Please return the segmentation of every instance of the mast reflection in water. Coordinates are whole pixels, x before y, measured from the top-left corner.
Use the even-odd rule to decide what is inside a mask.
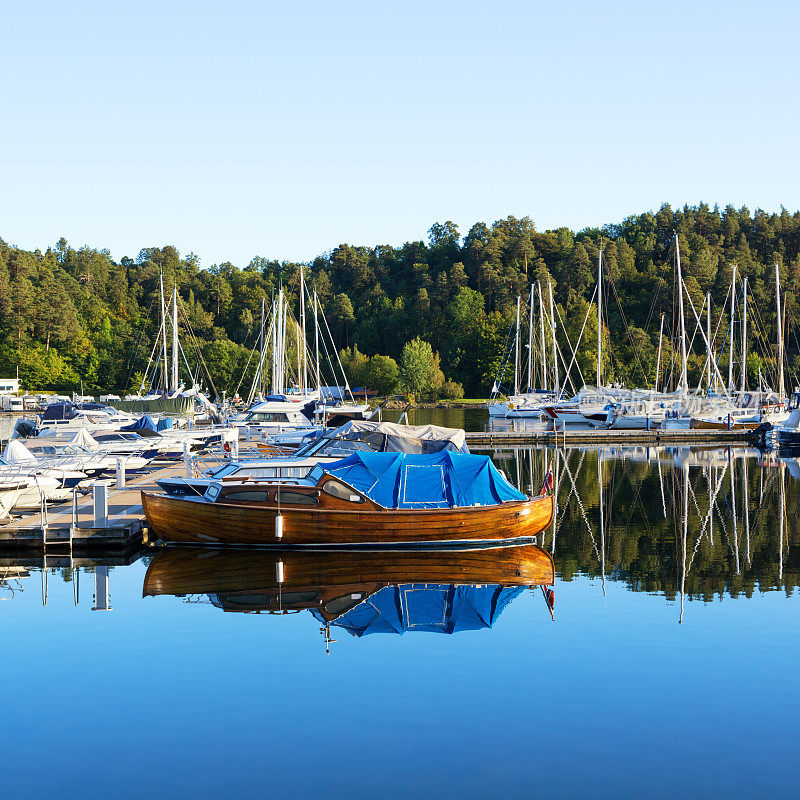
[[[596,447],[553,450],[510,449],[495,454],[495,461],[518,487],[531,491],[551,463],[555,474],[557,505],[555,524],[544,534],[542,545],[554,556],[557,576],[566,582],[582,574],[598,578],[605,594],[607,580],[622,581],[631,591],[643,591],[681,600],[681,613],[686,599],[712,600],[716,596],[750,596],[754,591],[781,590],[791,594],[800,579],[798,556],[800,485],[800,458],[783,458],[746,448],[633,447]]]

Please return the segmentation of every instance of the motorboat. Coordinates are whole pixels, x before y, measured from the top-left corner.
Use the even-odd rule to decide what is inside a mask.
[[[11,511],[16,505],[23,492],[27,490],[30,484],[30,480],[26,476],[6,477],[0,476],[0,522],[7,522],[11,516]]]
[[[215,480],[201,497],[179,496],[141,492],[144,514],[152,531],[165,541],[212,545],[276,545],[346,546],[357,545],[426,546],[441,544],[471,544],[520,541],[534,537],[552,522],[554,506],[550,494],[531,499],[512,486],[486,456],[445,452],[425,454],[357,452],[333,464],[315,466],[305,478],[266,481],[250,480],[230,484]]]
[[[468,453],[464,430],[432,425],[409,426],[386,422],[352,420],[337,428],[324,432],[318,437],[309,438],[294,454],[264,458],[227,460],[222,465],[193,477],[174,476],[160,479],[157,483],[162,490],[171,495],[203,495],[213,481],[237,482],[247,479],[285,479],[304,478],[318,463],[332,463],[348,456],[357,451],[423,453],[433,453],[447,450]]]
[[[774,432],[777,438],[778,445],[782,448],[796,448],[800,447],[800,386],[794,391],[788,418],[782,424],[775,427]]]
[[[304,408],[308,408],[313,417],[314,404],[303,406],[293,402],[268,400],[255,405],[245,413],[236,417],[231,420],[231,425],[239,430],[241,434],[248,437],[266,435],[270,436],[274,441],[293,442],[299,443],[302,437],[318,426],[304,412]]]
[[[487,406],[490,418],[495,419],[543,419],[549,416],[545,409],[558,403],[558,399],[556,395],[550,392],[532,392],[523,394],[513,395],[505,401],[496,401],[488,402]]]

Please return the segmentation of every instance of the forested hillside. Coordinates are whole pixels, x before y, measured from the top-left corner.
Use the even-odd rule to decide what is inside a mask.
[[[750,382],[773,369],[776,331],[774,264],[779,263],[786,300],[788,366],[796,372],[800,368],[796,332],[800,319],[800,215],[702,206],[672,210],[668,205],[600,229],[536,231],[532,220],[509,217],[491,224],[477,223],[463,236],[451,221],[432,225],[426,241],[371,247],[342,244],[307,265],[306,279],[316,287],[337,343],[356,372],[351,381],[375,380],[384,392],[405,385],[419,393],[458,393],[458,382],[471,397],[488,395],[515,312],[517,294],[526,299],[531,281],[552,282],[556,306],[573,343],[577,340],[595,286],[598,248],[605,248],[605,379],[643,386],[653,381],[661,312],[667,315],[664,344],[669,362],[669,328],[673,315],[673,235],[678,231],[685,281],[699,313],[705,292],[712,293],[712,326],[719,331],[715,346],[722,352],[728,324],[722,314],[734,265],[750,285],[754,347],[747,364]],[[145,248],[135,257],[114,261],[107,250],[75,249],[62,239],[44,252],[29,252],[0,241],[0,375],[13,376],[17,369],[26,389],[73,389],[82,381],[87,391],[136,389],[159,329],[159,271],[170,294],[174,282],[213,381],[212,393],[235,391],[258,333],[262,296],[269,300],[281,282],[297,301],[298,265],[256,257],[242,269],[228,262],[204,267],[193,254],[182,255],[173,247]],[[593,380],[597,317],[591,312],[577,360],[589,383]],[[440,368],[415,379],[410,366],[422,343],[405,346],[418,337],[440,355]],[[702,369],[701,349],[696,346],[690,375],[697,381]],[[399,374],[388,360],[400,362]],[[367,360],[377,354],[388,358]]]

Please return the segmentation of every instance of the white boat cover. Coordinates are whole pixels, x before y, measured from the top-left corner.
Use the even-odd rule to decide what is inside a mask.
[[[84,428],[80,428],[68,443],[82,448],[86,450],[95,450],[99,449],[99,444]]]
[[[16,464],[36,464],[37,460],[33,453],[19,440],[11,440],[7,445],[3,454],[3,459],[9,463]]]
[[[415,426],[386,422],[379,422],[364,420],[351,420],[333,431],[330,435],[336,438],[357,439],[370,443],[377,451],[390,452],[425,453],[452,450],[468,453],[464,430],[432,425],[419,425]]]

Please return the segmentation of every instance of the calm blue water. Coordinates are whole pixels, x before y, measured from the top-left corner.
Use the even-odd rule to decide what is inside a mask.
[[[414,631],[356,637],[333,624],[328,655],[320,623],[307,611],[284,615],[224,612],[205,597],[141,596],[149,558],[110,570],[111,611],[93,611],[93,574],[81,571],[79,605],[74,606],[74,574],[49,571],[46,608],[42,604],[42,573],[35,569],[0,588],[4,659],[2,781],[6,797],[318,797],[449,798],[515,796],[574,797],[746,797],[793,794],[800,700],[794,671],[800,655],[798,481],[791,476],[796,464],[745,457],[687,455],[687,451],[622,456],[572,451],[558,461],[559,525],[541,543],[556,558],[555,622],[538,590],[524,589],[486,627],[447,634]],[[497,455],[497,462],[516,483],[538,484],[552,456],[522,451]],[[721,483],[712,524],[703,524],[716,483]],[[684,495],[683,468],[689,464],[689,495]],[[779,509],[786,510],[781,541]]]

